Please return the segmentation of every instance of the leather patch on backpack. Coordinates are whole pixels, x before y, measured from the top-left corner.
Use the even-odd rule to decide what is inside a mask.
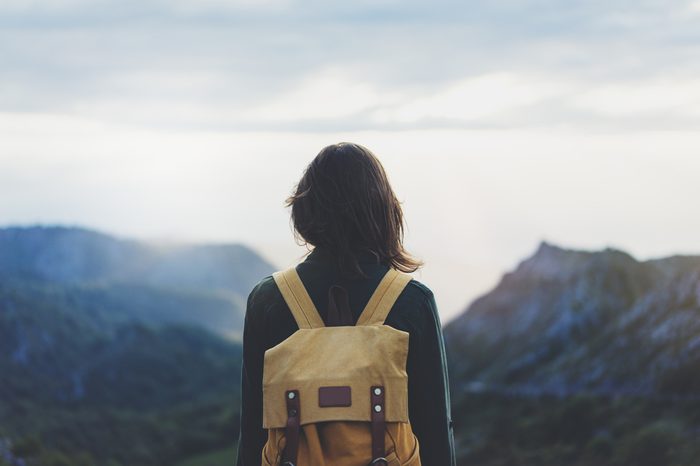
[[[344,407],[351,406],[351,386],[328,386],[326,387],[319,387],[319,407]]]

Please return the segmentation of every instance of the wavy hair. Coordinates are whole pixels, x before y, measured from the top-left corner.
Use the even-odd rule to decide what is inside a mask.
[[[413,257],[404,250],[403,242],[405,225],[401,205],[391,187],[384,168],[376,156],[368,149],[358,144],[343,142],[324,147],[307,167],[292,194],[285,200],[285,207],[291,207],[291,218],[297,243],[330,249],[339,272],[344,275],[365,277],[356,256],[360,251],[368,252],[375,256],[378,262],[386,264],[404,272],[413,272],[422,266],[423,262]]]

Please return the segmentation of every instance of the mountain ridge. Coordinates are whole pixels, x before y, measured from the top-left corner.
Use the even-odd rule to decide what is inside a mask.
[[[570,394],[584,392],[617,394],[630,393],[651,396],[688,396],[698,385],[700,378],[694,377],[687,383],[687,373],[700,365],[700,256],[676,256],[639,261],[626,252],[612,248],[595,251],[566,249],[543,241],[532,255],[518,263],[514,269],[506,273],[492,290],[473,301],[463,313],[445,326],[445,336],[456,393],[473,388],[529,391],[536,393]]]
[[[52,289],[59,295],[59,299],[69,299],[77,303],[100,304],[92,307],[92,313],[100,313],[102,307],[107,306],[110,318],[140,319],[153,324],[158,321],[201,325],[215,332],[228,336],[241,336],[247,294],[259,279],[272,272],[275,268],[251,249],[241,244],[225,244],[172,243],[167,246],[115,236],[82,227],[64,226],[12,226],[0,228],[0,280],[19,289],[40,286]]]

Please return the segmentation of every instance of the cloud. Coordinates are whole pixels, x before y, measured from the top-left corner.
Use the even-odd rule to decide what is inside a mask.
[[[468,122],[483,119],[490,121],[495,117],[528,105],[532,105],[565,92],[567,84],[549,79],[522,76],[511,73],[493,73],[458,81],[432,93],[404,99],[403,103],[393,107],[383,108],[375,112],[374,117],[378,122],[414,123],[423,120],[447,120]]]
[[[667,78],[637,82],[607,84],[579,94],[572,99],[574,105],[606,116],[623,117],[638,117],[671,116],[693,118],[700,118],[700,79],[671,79]]]
[[[161,13],[172,12],[187,14],[195,14],[210,11],[238,11],[244,9],[267,9],[285,7],[290,4],[292,0],[152,0],[144,2],[126,2],[115,0],[3,0],[0,4],[0,11],[40,16],[45,13],[55,13],[59,12],[70,13],[101,10],[110,10],[118,8],[126,10],[131,13],[157,10]]]
[[[700,1],[696,0],[695,0],[688,3],[687,11],[693,14],[700,14]]]
[[[279,95],[270,95],[267,100],[245,112],[246,116],[257,121],[266,122],[272,121],[281,122],[345,118],[393,101],[398,101],[398,96],[396,92],[383,92],[369,82],[355,79],[350,70],[346,71],[339,69],[322,69],[317,72],[306,77],[297,87]]]
[[[600,116],[614,130],[635,127],[639,112],[646,114],[645,124],[669,124],[665,101],[673,101],[674,122],[683,127],[695,124],[693,102],[677,102],[676,82],[693,92],[691,82],[700,70],[694,58],[700,50],[697,33],[700,17],[685,14],[697,4],[685,1],[621,0],[561,3],[553,0],[503,1],[474,4],[443,0],[432,4],[410,0],[342,3],[313,0],[193,0],[122,2],[114,0],[50,0],[46,2],[9,0],[0,3],[0,111],[57,113],[151,127],[316,131],[330,128],[399,129],[471,126],[589,125]]]

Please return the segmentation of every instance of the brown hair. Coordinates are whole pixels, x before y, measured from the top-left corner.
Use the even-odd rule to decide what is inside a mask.
[[[410,256],[403,247],[404,223],[402,208],[390,185],[382,164],[370,150],[358,144],[342,142],[324,147],[305,170],[292,195],[286,199],[286,207],[292,207],[291,218],[297,243],[327,248],[332,252],[337,268],[345,275],[365,277],[356,257],[357,253],[363,251],[373,254],[379,263],[384,263],[404,272],[413,272],[422,266],[423,262]]]

